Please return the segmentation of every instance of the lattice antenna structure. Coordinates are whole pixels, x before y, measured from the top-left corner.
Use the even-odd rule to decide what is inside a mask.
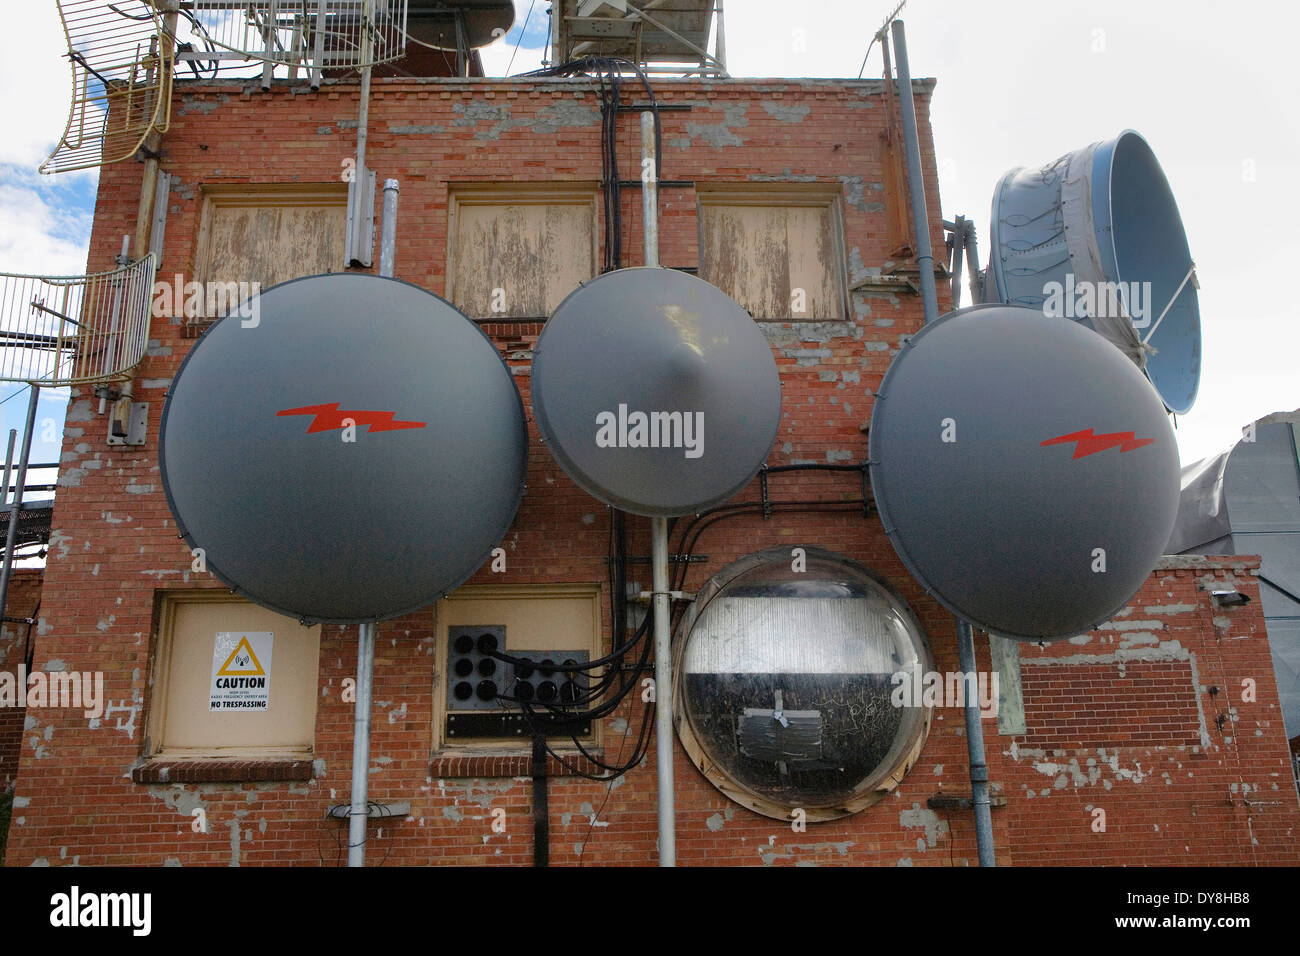
[[[303,68],[318,76],[321,70],[358,69],[399,59],[406,54],[408,0],[185,0],[180,7],[192,34],[206,49],[185,49],[178,59],[227,67],[231,61],[261,61],[270,69],[280,65],[294,71]]]
[[[72,71],[72,99],[65,132],[53,152],[40,167],[42,174],[89,168],[122,161],[133,156],[151,132],[168,129],[173,68],[170,38],[165,36],[162,15],[154,5],[143,0],[120,0],[116,4],[98,0],[56,0],[64,29]]]

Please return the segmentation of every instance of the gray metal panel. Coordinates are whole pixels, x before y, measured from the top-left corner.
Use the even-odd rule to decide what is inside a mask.
[[[1233,533],[1257,531],[1300,531],[1300,471],[1292,429],[1286,421],[1255,426],[1255,441],[1240,441],[1233,450],[1225,476],[1224,487]]]
[[[513,520],[525,478],[527,435],[520,397],[508,370],[489,339],[449,303],[411,284],[353,273],[295,279],[262,292],[256,327],[233,313],[212,326],[190,351],[175,378],[162,418],[159,460],[168,503],[189,546],[205,548],[208,569],[251,600],[279,612],[312,620],[347,623],[394,617],[434,602],[480,567]],[[345,442],[344,417],[355,421],[355,441]]]
[[[532,397],[537,423],[554,457],[575,482],[598,499],[626,511],[650,516],[676,516],[695,513],[726,500],[746,485],[767,458],[780,424],[781,392],[779,374],[767,340],[745,309],[713,285],[672,269],[636,268],[611,272],[583,285],[560,304],[540,336],[534,355]],[[642,447],[632,421],[633,414],[680,413],[683,427],[669,433],[667,447],[660,440],[663,429],[648,429],[662,447]],[[691,424],[699,449],[688,448],[686,422]],[[616,446],[609,446],[611,415]]]
[[[1106,341],[1076,323],[1018,306],[982,305],[947,314],[912,337],[886,373],[873,410],[868,446],[875,499],[891,542],[913,575],[945,606],[977,627],[1005,636],[1035,640],[1064,638],[1090,630],[1124,606],[1142,586],[1168,541],[1178,507],[1179,473],[1175,437],[1158,396],[1134,365]],[[1105,550],[1105,572],[1093,572],[1095,549]],[[955,441],[943,441],[949,418],[955,428]]]
[[[1230,548],[1232,544],[1224,539],[1230,535],[1231,527],[1224,496],[1224,475],[1231,452],[1226,451],[1182,467],[1180,476],[1181,490],[1179,508],[1175,525],[1165,549],[1169,555],[1191,552],[1206,554],[1222,554],[1226,551],[1213,548]]]
[[[1300,620],[1271,620],[1268,625],[1268,637],[1273,659],[1285,730],[1288,739],[1300,735]]]
[[[1300,615],[1300,532],[1264,532],[1232,534],[1233,554],[1260,555],[1261,561],[1259,585],[1265,619]]]

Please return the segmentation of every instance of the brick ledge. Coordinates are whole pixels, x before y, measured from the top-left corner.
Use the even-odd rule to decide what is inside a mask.
[[[530,777],[532,773],[532,759],[530,754],[481,754],[442,754],[433,756],[430,762],[430,775],[436,778]],[[576,752],[560,751],[566,764],[589,774],[600,775],[608,772]],[[577,776],[554,756],[547,754],[547,775],[555,777],[569,777]],[[603,748],[589,748],[589,752],[599,759],[604,760],[605,754]]]
[[[286,758],[281,759],[241,760],[207,759],[164,759],[152,760],[133,768],[131,775],[133,782],[140,784],[201,783],[288,781],[307,781],[314,777],[312,760]]]

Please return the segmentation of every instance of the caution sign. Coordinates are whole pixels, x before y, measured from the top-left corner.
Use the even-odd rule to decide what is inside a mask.
[[[215,635],[212,674],[209,690],[209,711],[267,711],[269,702],[269,689],[272,670],[273,632],[220,632]]]

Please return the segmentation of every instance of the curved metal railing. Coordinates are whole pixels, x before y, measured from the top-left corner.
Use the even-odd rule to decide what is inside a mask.
[[[78,276],[57,277],[0,273],[0,381],[31,382],[46,387],[109,381],[124,378],[144,357],[148,341],[156,260],[153,254],[109,272]]]

